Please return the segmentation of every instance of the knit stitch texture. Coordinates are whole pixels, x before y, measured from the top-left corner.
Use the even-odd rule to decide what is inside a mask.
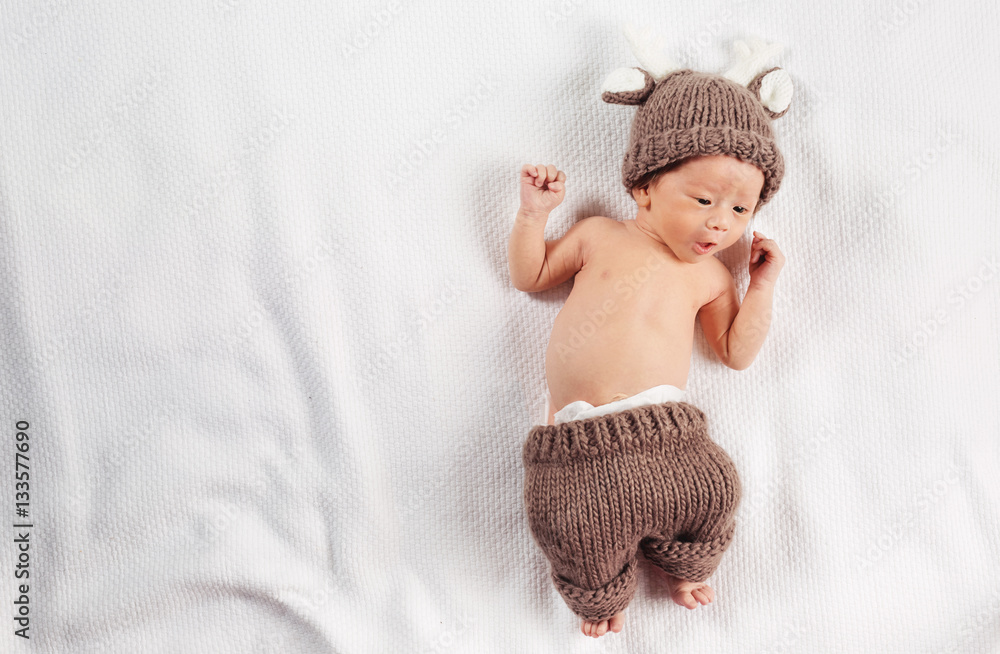
[[[784,162],[775,140],[771,125],[772,118],[756,96],[764,76],[776,68],[759,74],[746,88],[722,76],[685,69],[672,72],[649,90],[652,80],[646,72],[647,87],[643,90],[629,93],[602,93],[602,100],[616,104],[635,104],[639,97],[645,98],[635,114],[630,131],[630,142],[623,161],[622,182],[629,193],[643,175],[675,161],[702,155],[729,155],[756,166],[763,172],[765,178],[757,206],[763,206],[779,188],[784,171]],[[784,110],[772,117],[784,115]]]
[[[552,581],[571,610],[583,619],[598,621],[610,618],[628,605],[636,589],[636,553],[640,548],[648,560],[673,576],[692,581],[704,581],[713,573],[735,534],[735,513],[742,496],[740,480],[730,456],[709,437],[704,412],[687,402],[667,402],[555,425],[533,426],[524,444],[522,456],[525,467],[524,497],[532,536],[550,562]]]

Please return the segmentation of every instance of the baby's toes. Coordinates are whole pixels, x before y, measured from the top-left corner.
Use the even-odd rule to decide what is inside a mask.
[[[692,596],[699,602],[703,605],[706,605],[711,602],[711,598],[701,589],[696,590],[692,591]]]
[[[689,591],[677,589],[671,593],[672,598],[676,603],[686,607],[687,608],[693,608],[697,606],[697,602],[694,602],[691,594]]]

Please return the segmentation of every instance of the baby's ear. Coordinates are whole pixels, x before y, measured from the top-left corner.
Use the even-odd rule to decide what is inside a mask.
[[[747,85],[747,89],[760,101],[765,111],[772,120],[781,117],[787,112],[793,92],[793,86],[789,74],[784,70],[778,67],[774,67],[759,74]]]
[[[601,89],[602,93],[601,97],[604,102],[623,105],[638,105],[643,103],[653,91],[656,82],[650,74],[641,68],[636,67],[632,68],[619,68],[612,72],[605,80]]]

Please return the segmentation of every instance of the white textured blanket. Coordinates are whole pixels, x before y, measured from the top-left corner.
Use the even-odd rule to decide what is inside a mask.
[[[449,2],[206,2],[80,3],[5,1],[0,24],[0,506],[0,652],[1000,652],[1000,343],[998,47],[999,12],[992,2],[731,3]],[[544,405],[544,353],[550,328],[571,284],[532,296],[515,290],[507,278],[506,243],[517,207],[517,175],[523,163],[552,163],[567,172],[567,196],[546,229],[552,239],[589,214],[630,219],[635,211],[618,178],[633,108],[602,103],[600,84],[615,68],[637,65],[619,28],[625,20],[643,20],[665,34],[672,56],[696,70],[724,71],[735,39],[756,35],[786,46],[776,61],[794,80],[793,106],[774,126],[788,166],[782,188],[751,226],[779,243],[788,260],[776,289],[773,328],[756,362],[744,373],[723,367],[699,332],[687,391],[741,471],[745,492],[734,543],[712,579],[716,603],[691,612],[673,603],[645,563],[623,633],[588,640],[548,579],[547,563],[531,539],[522,508],[521,443]],[[745,289],[747,240],[721,255]]]

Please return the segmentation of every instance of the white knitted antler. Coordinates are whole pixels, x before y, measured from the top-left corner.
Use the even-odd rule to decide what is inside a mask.
[[[640,63],[643,69],[647,72],[657,81],[661,80],[669,73],[679,68],[672,58],[664,52],[665,42],[663,35],[654,33],[648,26],[641,28],[630,22],[622,27],[633,54]]]
[[[733,53],[734,63],[722,76],[746,87],[760,72],[767,68],[768,61],[782,52],[783,46],[776,43],[768,43],[758,38],[752,38],[747,41],[737,40],[733,46]]]

